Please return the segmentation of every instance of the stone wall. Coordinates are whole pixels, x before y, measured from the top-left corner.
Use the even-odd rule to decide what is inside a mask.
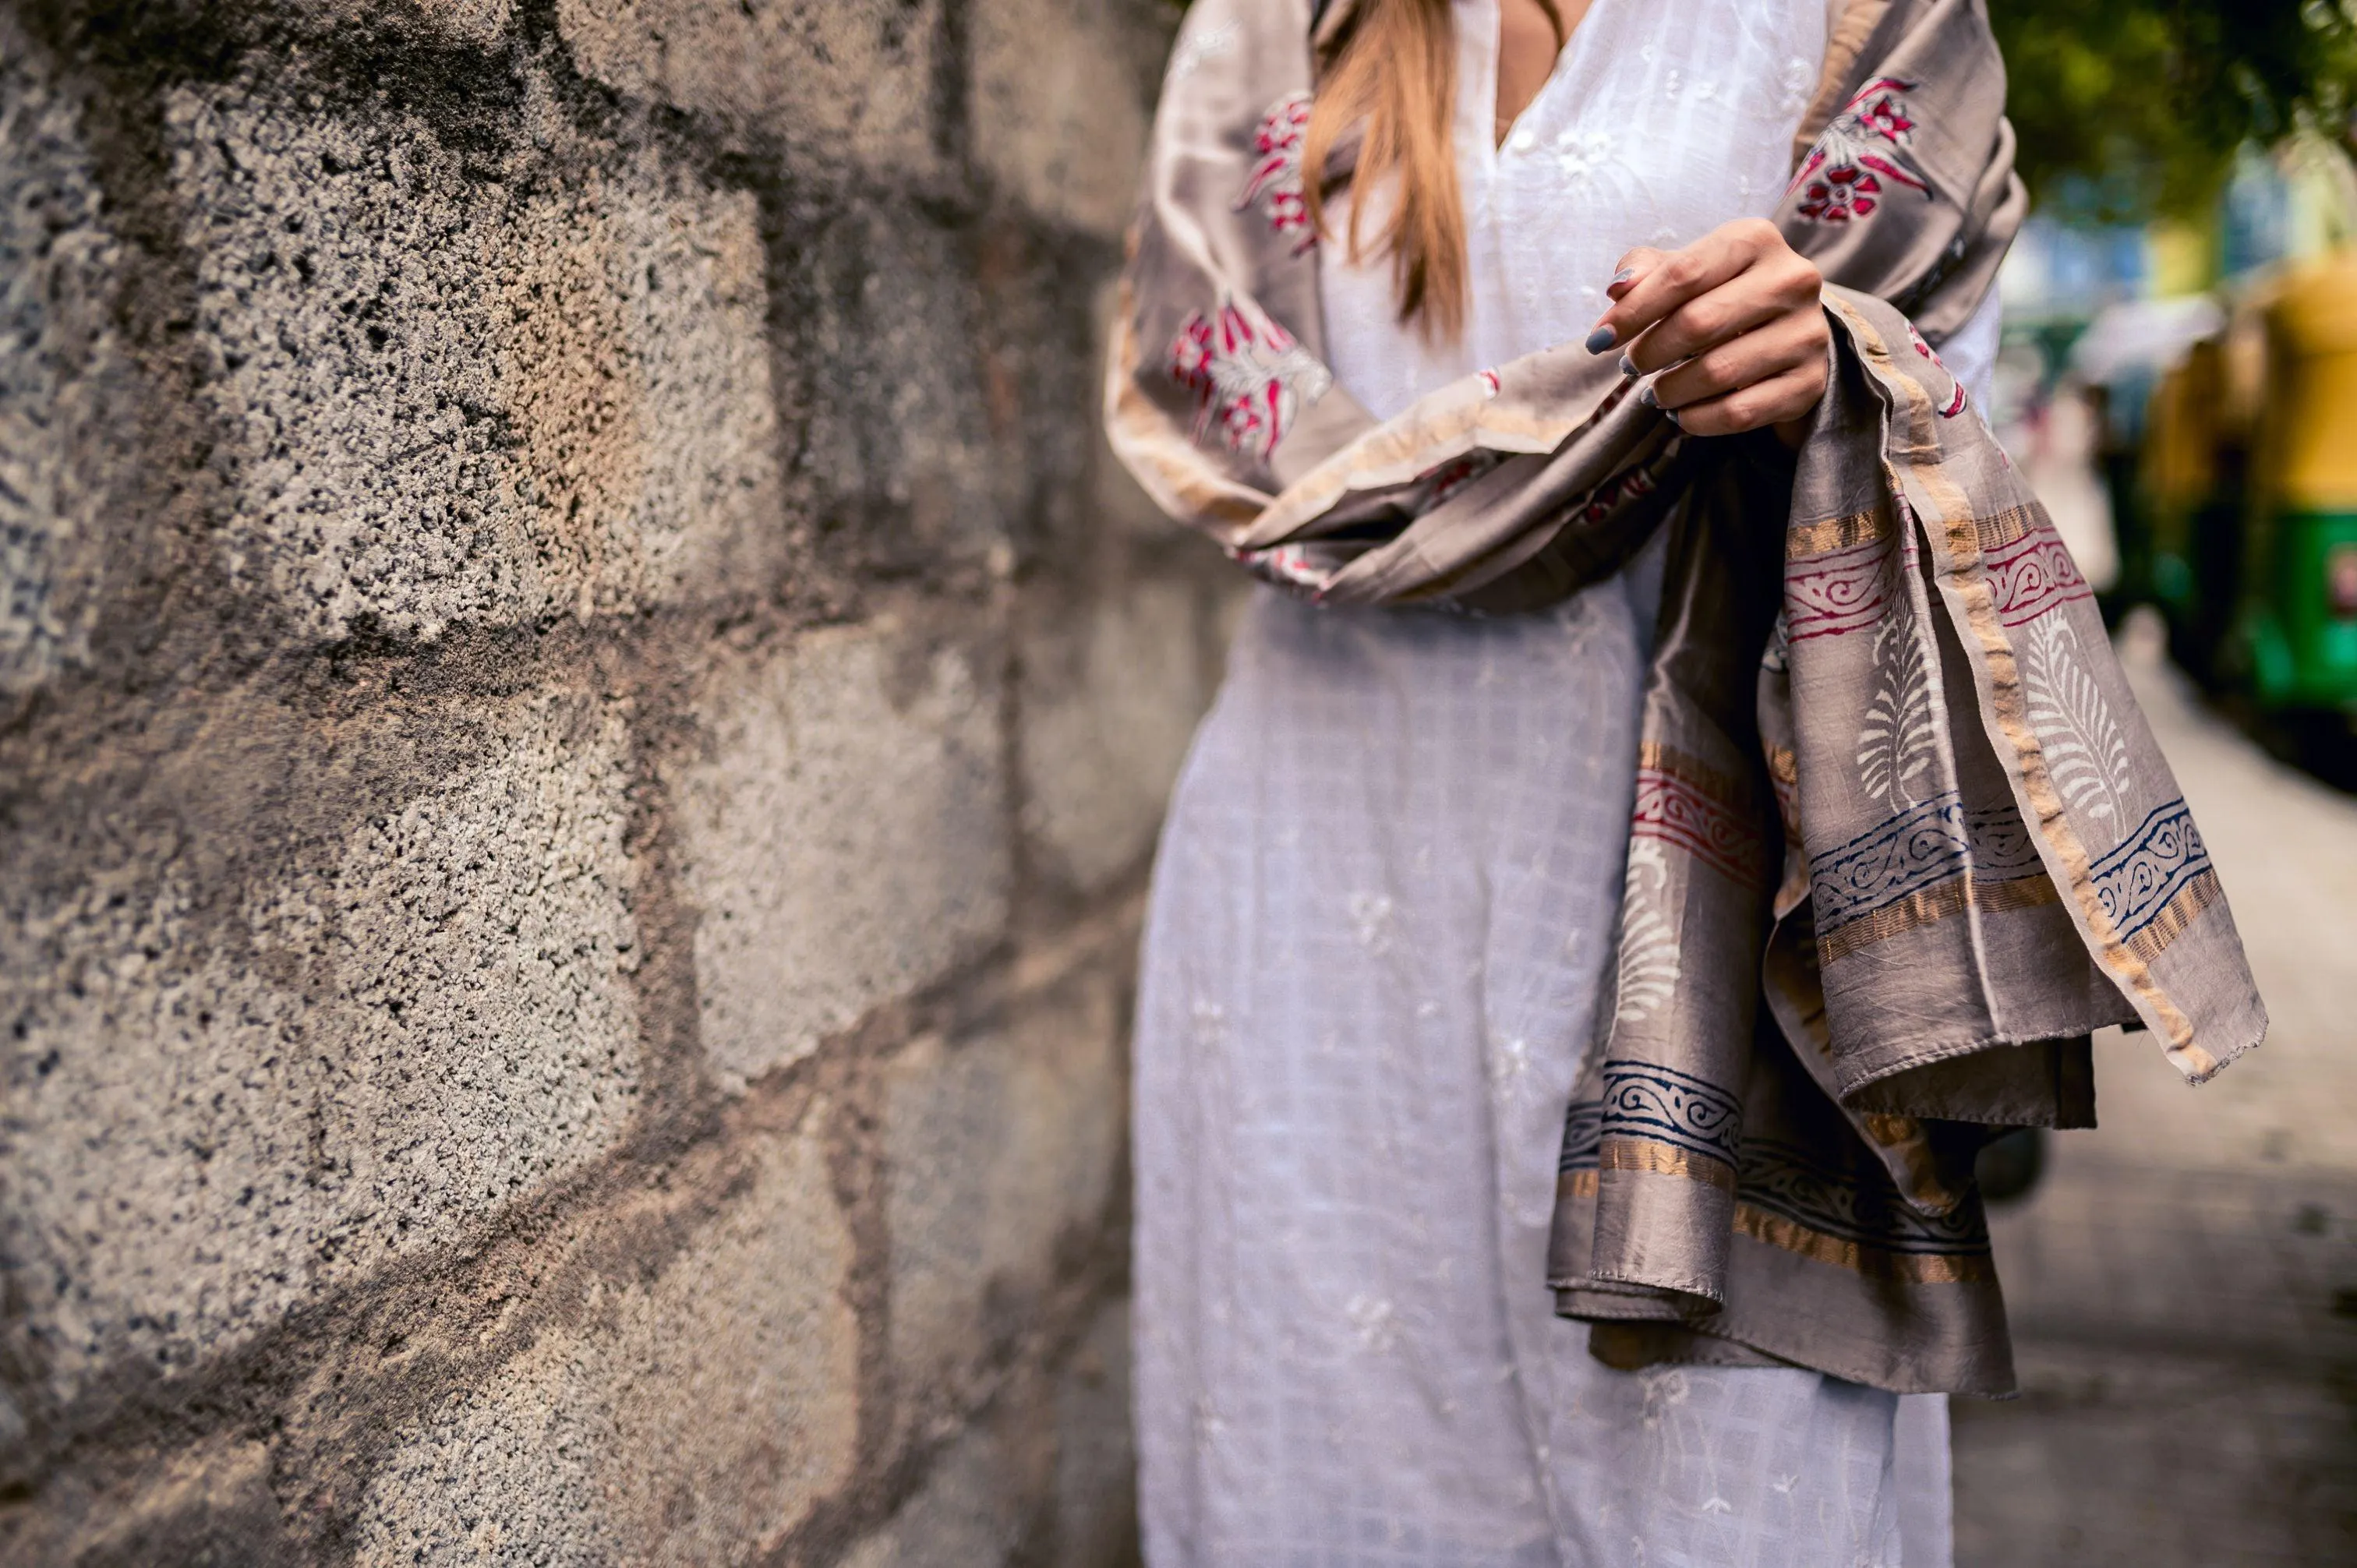
[[[1096,432],[1097,356],[1172,6],[1147,0],[0,0],[0,1560],[9,1563],[1102,1563],[1133,1553],[1125,1386],[1125,1026],[1140,889],[1162,799],[1213,680],[1230,586],[1117,473]]]

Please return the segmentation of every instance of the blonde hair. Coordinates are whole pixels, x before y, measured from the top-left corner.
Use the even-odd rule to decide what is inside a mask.
[[[1361,231],[1364,202],[1352,201],[1345,252],[1355,263],[1371,253],[1390,256],[1400,321],[1415,321],[1427,335],[1451,341],[1461,333],[1467,303],[1468,257],[1453,134],[1457,87],[1456,46],[1451,0],[1361,0],[1318,83],[1304,149],[1304,188],[1312,222],[1321,236],[1332,238],[1326,223],[1327,165],[1339,142],[1356,129],[1361,138],[1348,180],[1361,193],[1397,175],[1397,199],[1371,249]],[[1555,0],[1542,0],[1561,43],[1564,28]]]

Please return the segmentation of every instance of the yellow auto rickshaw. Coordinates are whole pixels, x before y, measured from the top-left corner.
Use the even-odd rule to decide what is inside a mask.
[[[2265,350],[2249,442],[2237,609],[2226,654],[2233,675],[2263,713],[2299,725],[2327,725],[2344,731],[2357,714],[2357,250],[2345,250],[2282,276],[2258,311]]]

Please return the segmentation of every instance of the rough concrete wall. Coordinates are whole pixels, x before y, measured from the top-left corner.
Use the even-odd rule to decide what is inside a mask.
[[[0,1536],[7,1563],[1114,1563],[1131,1552],[1125,1366],[1125,1033],[1139,891],[1162,797],[1211,685],[1228,587],[1118,477],[1095,432],[1096,353],[1171,7],[1140,0],[0,0]]]

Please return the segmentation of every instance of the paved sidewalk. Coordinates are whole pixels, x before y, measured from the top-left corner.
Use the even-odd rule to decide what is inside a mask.
[[[2217,859],[2274,1022],[2268,1043],[2200,1090],[2187,1089],[2143,1036],[2098,1039],[2099,1131],[2052,1138],[2048,1176],[2029,1200],[1994,1221],[2025,1392],[2013,1402],[1955,1402],[1959,1568],[2357,1563],[2357,800],[2275,763],[2191,700],[2162,660],[2155,627],[2134,624],[2123,645],[2133,677]]]

